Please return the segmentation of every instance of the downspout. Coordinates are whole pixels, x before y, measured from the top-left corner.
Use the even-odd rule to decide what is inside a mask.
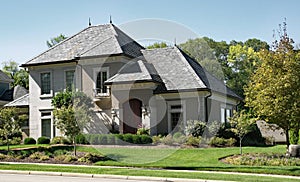
[[[204,99],[205,103],[205,122],[208,123],[208,98],[212,96],[212,92],[210,91],[209,90],[209,95],[205,96],[205,101]]]

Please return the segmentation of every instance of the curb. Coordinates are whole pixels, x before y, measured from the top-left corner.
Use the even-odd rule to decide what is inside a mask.
[[[141,180],[154,181],[173,182],[221,182],[223,181],[216,180],[212,180],[194,179],[174,178],[172,178],[154,177],[142,176],[134,176],[114,175],[108,175],[102,174],[104,175],[98,174],[94,175],[94,174],[73,173],[61,172],[52,172],[32,171],[28,171],[8,170],[0,170],[0,174],[12,174],[31,175],[36,175],[51,176],[55,176],[74,177],[93,178],[121,179],[122,180],[134,180],[138,181]]]

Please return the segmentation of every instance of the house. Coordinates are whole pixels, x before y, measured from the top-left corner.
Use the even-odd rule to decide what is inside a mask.
[[[51,100],[56,93],[71,88],[84,92],[87,96],[91,97],[94,103],[94,117],[93,126],[90,132],[97,133],[106,133],[114,129],[122,133],[135,133],[139,127],[149,128],[152,135],[160,133],[172,133],[184,126],[187,120],[218,121],[225,122],[227,117],[231,115],[236,106],[240,102],[241,98],[225,86],[223,82],[215,78],[177,46],[172,47],[147,50],[113,24],[104,24],[106,25],[90,26],[39,55],[22,65],[29,70],[29,86],[30,136],[36,138],[43,136],[53,137],[61,133],[54,127]]]
[[[2,71],[0,69],[0,108],[4,106],[6,104],[12,100],[12,94],[11,90],[10,85],[13,81],[13,79],[12,79]]]

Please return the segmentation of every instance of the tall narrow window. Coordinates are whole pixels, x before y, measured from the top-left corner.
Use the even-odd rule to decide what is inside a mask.
[[[65,73],[65,77],[66,81],[65,79],[66,86],[66,90],[70,91],[71,90],[74,88],[75,84],[74,85],[75,81],[74,82],[75,71],[73,70],[68,70],[70,71],[66,71]]]
[[[100,73],[99,71],[97,75],[96,86],[97,94],[102,93],[107,93],[107,88],[108,87],[104,86],[104,83],[107,79],[107,71],[100,71]]]
[[[231,109],[225,108],[221,108],[221,122],[223,123],[228,122],[228,117],[229,119],[232,115],[231,114]]]
[[[51,76],[50,72],[45,72],[47,73],[41,73],[41,93],[42,95],[46,94],[50,94],[51,92]]]

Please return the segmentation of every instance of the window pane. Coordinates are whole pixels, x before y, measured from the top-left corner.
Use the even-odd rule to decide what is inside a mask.
[[[49,72],[47,73],[41,73],[41,94],[50,94],[51,88],[51,83],[50,74]]]
[[[221,122],[224,123],[225,123],[225,109],[223,108],[221,108]]]
[[[107,93],[107,88],[108,87],[104,86],[104,83],[107,79],[107,72],[102,72],[102,93]]]
[[[179,112],[177,113],[171,113],[171,129],[174,130],[174,129],[177,125],[178,124],[180,119],[181,119],[181,113]]]
[[[74,83],[74,79],[75,71],[73,70],[69,70],[71,71],[67,71],[65,72],[66,76],[65,79],[66,77],[66,82],[65,80],[66,84],[66,89],[68,90],[72,90],[75,84]]]
[[[230,109],[226,109],[226,120],[227,122],[229,117],[230,119],[231,115],[231,110]]]
[[[102,76],[100,71],[97,75],[96,85],[97,93],[101,93],[102,83],[101,79],[102,81]]]
[[[51,138],[51,119],[42,119],[42,136],[45,136]]]
[[[103,72],[99,72],[97,75],[96,85],[97,93],[107,93],[107,88],[108,87],[104,86],[104,83],[107,79],[107,72],[105,71],[101,71]]]

